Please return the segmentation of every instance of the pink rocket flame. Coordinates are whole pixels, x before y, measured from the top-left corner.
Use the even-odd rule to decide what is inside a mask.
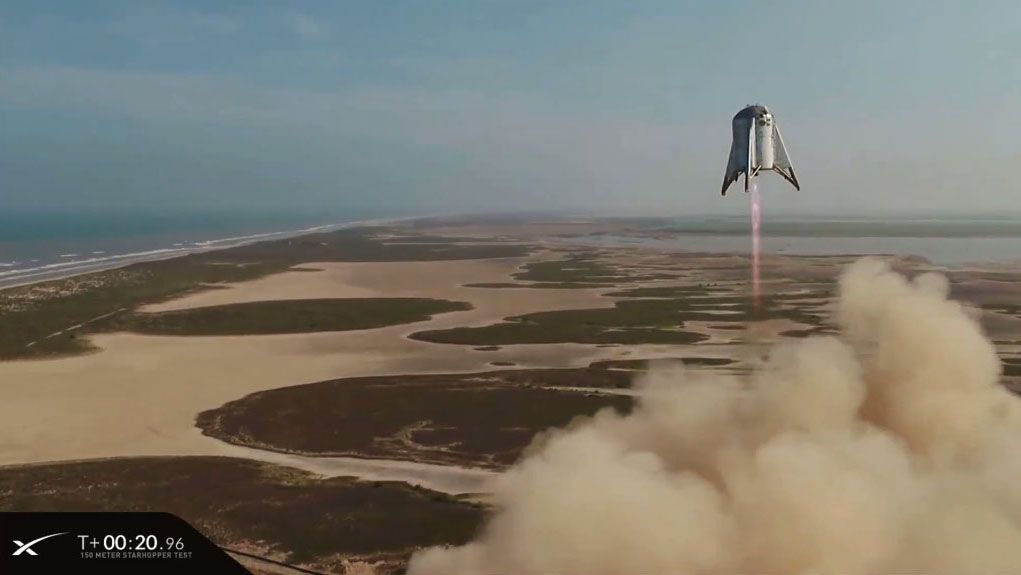
[[[752,285],[753,311],[757,311],[761,308],[760,295],[760,244],[761,202],[759,193],[757,183],[753,181],[749,195],[751,211],[752,237]]]

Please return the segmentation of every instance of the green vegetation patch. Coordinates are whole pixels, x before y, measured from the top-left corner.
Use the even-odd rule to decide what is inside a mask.
[[[640,276],[630,275],[599,261],[598,254],[587,252],[579,252],[570,255],[562,259],[527,263],[516,273],[511,276],[521,283],[503,282],[495,282],[467,284],[466,287],[502,289],[513,288],[578,289],[614,286],[618,283],[652,279],[652,276]]]
[[[703,335],[678,329],[664,329],[637,327],[624,328],[593,324],[582,325],[569,323],[520,321],[512,317],[513,321],[476,328],[466,327],[416,332],[410,338],[428,342],[466,345],[489,344],[507,345],[520,344],[566,343],[601,344],[605,343],[624,344],[693,344],[708,339]]]
[[[1021,356],[1015,356],[1013,357],[1001,357],[1003,375],[1006,376],[1017,377],[1021,377]]]
[[[781,299],[764,296],[762,308],[755,308],[746,296],[736,294],[704,297],[665,297],[652,299],[627,299],[615,302],[614,307],[540,312],[507,318],[504,322],[480,327],[465,327],[417,332],[411,338],[430,342],[469,345],[497,345],[551,343],[689,344],[707,340],[705,335],[682,330],[685,321],[707,321],[717,323],[743,323],[763,319],[784,318],[814,326],[820,325],[823,319],[814,312],[798,307],[781,306]],[[674,291],[652,291],[653,294],[665,293],[674,296],[679,295]],[[639,288],[639,290],[658,290],[662,288]],[[682,288],[663,288],[673,290]]]
[[[320,455],[341,455],[501,468],[515,461],[536,433],[552,427],[562,427],[576,417],[590,415],[607,406],[626,413],[632,408],[632,397],[552,388],[626,388],[631,384],[629,373],[602,369],[535,369],[527,370],[506,370],[469,374],[440,374],[350,378],[257,392],[200,414],[196,423],[203,433],[231,443],[264,449]]]
[[[424,234],[420,234],[399,232],[395,235],[380,236],[378,239],[392,245],[405,243],[426,244],[448,244],[513,243],[515,242],[499,238],[487,238],[467,236],[455,236]]]
[[[712,293],[709,289],[700,285],[695,286],[671,286],[641,287],[604,294],[609,297],[632,298],[676,298],[696,296],[707,296]]]
[[[475,288],[519,289],[578,289],[606,287],[609,284],[599,283],[561,282],[514,283],[500,282],[490,283],[485,282],[481,283],[474,283],[464,284],[464,287]]]
[[[662,362],[675,362],[679,361],[688,366],[704,366],[709,367],[730,365],[736,363],[733,359],[725,358],[703,357],[675,357],[673,358],[645,359],[615,360],[610,360],[598,361],[591,364],[589,367],[603,369],[632,370],[644,371],[648,369],[651,364]]]
[[[585,253],[577,253],[560,260],[533,262],[525,265],[523,270],[513,275],[516,280],[532,282],[612,285],[616,282],[629,278],[616,273],[614,269],[600,262],[595,254]]]
[[[162,335],[240,335],[298,333],[366,329],[426,320],[435,314],[471,309],[470,303],[424,298],[344,298],[338,299],[276,300],[239,303],[154,313],[125,313],[113,317],[99,326],[104,329]]]
[[[1021,305],[1008,303],[987,303],[980,306],[985,310],[990,312],[999,313],[1019,318],[1021,318]]]
[[[511,276],[520,281],[533,283],[515,285],[518,287],[579,289],[613,286],[622,283],[663,279],[674,279],[675,275],[642,271],[635,273],[635,269],[622,266],[612,266],[600,261],[597,253],[587,252],[578,252],[560,260],[533,262],[525,265],[523,270]],[[478,287],[494,286],[497,284],[474,284]]]
[[[291,260],[293,265],[304,262],[389,262],[412,261],[443,261],[525,256],[532,251],[531,246],[509,243],[474,243],[468,244],[444,242],[437,243],[433,242],[420,243],[409,241],[413,236],[402,237],[398,240],[380,239],[376,236],[392,232],[393,228],[354,228],[338,231],[312,234],[284,240],[255,243],[215,253],[220,255],[229,251],[232,259],[242,258],[251,261],[270,261]]]
[[[746,297],[739,291],[729,291],[724,287],[710,287],[701,284],[697,285],[641,287],[604,294],[609,297],[632,298],[690,298],[692,304],[704,306],[725,303],[731,303]],[[832,294],[826,290],[812,290],[795,293],[775,293],[763,295],[763,303],[780,303],[790,300],[806,300],[828,298]]]
[[[184,518],[219,545],[227,547],[268,547],[272,554],[290,563],[340,567],[337,556],[403,560],[417,547],[444,544],[465,544],[478,529],[486,510],[446,495],[396,482],[368,482],[347,478],[324,479],[296,469],[229,457],[151,457],[51,464],[0,468],[0,511],[167,511]]]
[[[630,300],[617,302],[613,308],[584,309],[541,312],[512,317],[505,322],[481,327],[464,327],[413,333],[412,338],[430,342],[475,345],[501,345],[531,343],[619,343],[624,344],[657,343],[689,344],[704,340],[705,336],[680,329],[683,319],[674,300]]]
[[[783,331],[779,335],[786,337],[802,338],[817,335],[832,334],[832,331],[823,327],[813,327],[813,328],[789,330]]]

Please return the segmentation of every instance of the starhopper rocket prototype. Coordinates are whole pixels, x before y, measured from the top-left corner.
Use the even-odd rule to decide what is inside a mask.
[[[745,177],[744,184],[745,192],[749,191],[749,181],[763,170],[773,170],[781,175],[800,191],[800,186],[774,117],[765,106],[751,105],[743,109],[735,115],[732,122],[733,132],[732,145],[721,192],[724,196],[728,187],[743,173]]]

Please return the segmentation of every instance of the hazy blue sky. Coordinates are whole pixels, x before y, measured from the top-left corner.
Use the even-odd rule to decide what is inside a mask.
[[[829,2],[443,1],[286,2],[6,1],[0,4],[0,204],[6,209],[45,207],[190,207],[343,211],[347,207],[425,212],[560,208],[662,214],[746,209],[743,194],[718,197],[730,139],[730,117],[745,104],[761,101],[775,111],[803,185],[799,194],[772,173],[763,177],[768,209],[836,213],[907,209],[1021,211],[1017,172],[1021,163],[1021,2]]]

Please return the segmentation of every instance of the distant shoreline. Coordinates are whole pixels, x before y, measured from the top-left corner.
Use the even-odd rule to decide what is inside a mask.
[[[299,229],[263,233],[200,241],[186,247],[161,248],[134,253],[105,255],[101,257],[84,260],[44,265],[37,268],[27,268],[19,270],[0,271],[0,290],[27,286],[35,284],[117,269],[138,263],[168,260],[198,253],[208,253],[260,242],[293,238],[311,234],[378,225],[390,224],[415,218],[386,218],[359,220],[326,224]]]
[[[859,255],[893,253],[912,253],[939,265],[955,265],[997,262],[1013,263],[1021,241],[1021,225],[1014,222],[962,221],[830,221],[800,221],[782,218],[770,223],[765,230],[766,252],[788,255]],[[199,241],[131,253],[81,252],[94,257],[75,261],[56,261],[33,268],[11,269],[0,263],[0,290],[26,286],[121,268],[139,263],[168,260],[198,253],[207,253],[261,242],[299,237],[310,234],[394,223],[436,219],[436,214],[402,217],[369,219],[320,225],[297,229]],[[682,218],[666,225],[657,225],[636,234],[607,233],[603,232],[564,236],[564,242],[590,246],[643,245],[725,253],[747,251],[743,242],[747,232],[744,218],[700,218],[690,222]],[[455,222],[466,217],[484,219],[488,216],[447,216],[439,216]]]

